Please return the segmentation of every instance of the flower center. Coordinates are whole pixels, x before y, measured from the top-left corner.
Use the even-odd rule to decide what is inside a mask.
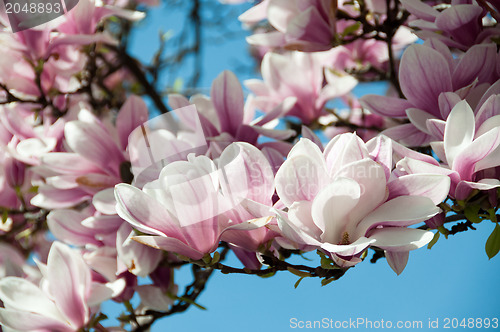
[[[350,244],[349,235],[347,231],[345,231],[342,236],[342,241],[341,239],[340,245],[346,245]]]

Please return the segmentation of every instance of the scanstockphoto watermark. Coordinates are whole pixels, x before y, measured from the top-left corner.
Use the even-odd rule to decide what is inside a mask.
[[[376,320],[360,317],[341,320],[326,317],[319,320],[301,320],[295,317],[289,319],[289,327],[292,329],[392,329],[396,328],[403,329],[420,329],[427,328],[423,321],[419,320],[411,321],[396,321],[380,319]]]
[[[459,318],[455,317],[435,318],[428,318],[425,320],[398,320],[370,319],[363,317],[344,319],[344,320],[325,317],[319,320],[302,320],[295,317],[289,318],[289,328],[294,329],[368,329],[372,330],[377,329],[408,329],[412,330],[421,329],[469,329],[473,330],[482,329],[499,329],[499,321],[498,317],[475,317]]]

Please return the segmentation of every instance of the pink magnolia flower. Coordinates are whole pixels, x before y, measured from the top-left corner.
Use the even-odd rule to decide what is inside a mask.
[[[492,106],[494,101],[497,107],[485,107],[475,116],[471,108],[466,101],[458,102],[447,118],[444,134],[444,142],[430,142],[433,149],[441,161],[447,164],[449,168],[454,174],[450,175],[453,182],[451,195],[460,200],[466,199],[473,189],[486,190],[500,187],[499,173],[497,169],[500,165],[500,107],[500,95],[490,97],[488,104]],[[486,120],[476,127],[480,119]]]
[[[242,21],[255,21],[261,17],[262,10],[267,10],[267,18],[269,22],[277,31],[263,34],[256,34],[246,38],[250,44],[257,44],[269,46],[282,46],[290,50],[296,50],[313,52],[329,50],[332,46],[332,42],[336,32],[336,19],[335,14],[337,7],[337,1],[329,0],[271,0],[262,4],[258,8],[252,9],[252,12],[241,17]]]
[[[458,58],[454,59],[449,50],[444,44],[434,39],[430,39],[422,45],[412,45],[404,53],[400,64],[399,77],[402,92],[407,99],[370,95],[363,96],[360,100],[363,106],[373,112],[381,115],[396,118],[408,118],[412,123],[389,128],[384,134],[409,146],[419,146],[428,144],[432,140],[431,129],[427,128],[427,120],[444,120],[453,106],[459,99],[467,99],[475,107],[486,90],[490,89],[488,94],[498,93],[500,73],[497,68],[498,58],[497,50],[495,44],[486,44],[476,45],[472,47]]]
[[[358,81],[351,76],[347,75],[338,76],[324,67],[328,53],[311,53],[294,52],[283,55],[274,53],[268,53],[264,56],[261,69],[263,80],[248,80],[244,83],[255,95],[248,107],[261,110],[271,115],[281,103],[287,103],[281,115],[294,116],[302,120],[304,124],[309,124],[326,113],[324,109],[326,103],[330,100],[346,94],[354,88]],[[326,77],[327,84],[323,85],[324,77]]]
[[[487,12],[479,5],[475,3],[453,3],[444,10],[440,11],[425,3],[419,0],[401,0],[401,2],[407,10],[419,19],[410,22],[410,25],[421,29],[415,33],[422,39],[436,38],[444,42],[447,46],[465,50],[476,44],[483,43],[490,43],[493,38],[500,36],[500,28],[492,26],[489,27],[484,25],[483,20]]]
[[[288,106],[283,103],[277,103],[273,111],[266,116],[255,119],[255,109],[245,106],[243,91],[240,82],[232,72],[224,71],[212,83],[210,98],[200,95],[193,96],[189,101],[181,95],[169,95],[169,104],[175,109],[194,104],[199,113],[199,117],[209,148],[208,155],[215,158],[229,145],[234,142],[247,142],[264,150],[272,150],[268,153],[278,152],[282,155],[286,155],[291,147],[288,143],[277,141],[272,141],[260,144],[257,139],[262,136],[283,141],[296,133],[292,130],[275,130],[276,120]]]
[[[0,297],[5,307],[0,309],[0,321],[4,327],[19,331],[75,331],[85,326],[89,321],[97,305],[113,296],[124,287],[118,283],[105,285],[92,283],[90,270],[78,253],[61,243],[55,242],[50,250],[47,265],[39,264],[41,271],[44,276],[39,286],[21,278],[13,277],[7,277],[0,280]]]
[[[41,159],[43,164],[37,171],[46,177],[46,183],[40,186],[38,193],[32,200],[32,204],[38,206],[50,209],[59,208],[68,208],[91,198],[100,191],[109,188],[122,181],[123,166],[126,162],[125,151],[127,147],[129,134],[138,126],[147,121],[148,113],[145,103],[139,97],[130,97],[120,111],[117,117],[115,127],[97,118],[85,109],[81,110],[76,121],[69,121],[64,128],[64,137],[68,152],[47,153]]]
[[[116,207],[116,212],[136,229],[148,235],[134,236],[132,239],[149,246],[179,254],[197,260],[217,249],[222,233],[230,229],[244,230],[257,228],[268,222],[270,218],[261,218],[243,223],[232,222],[224,213],[231,209],[231,201],[223,196],[220,191],[221,177],[213,161],[205,156],[194,157],[190,156],[187,161],[176,161],[165,166],[160,173],[159,179],[146,184],[142,190],[126,184],[119,184],[115,187]]]
[[[423,246],[432,239],[433,233],[407,227],[429,219],[441,210],[436,207],[446,196],[449,190],[449,178],[443,175],[429,174],[420,174],[419,178],[393,180],[386,174],[387,166],[393,163],[386,152],[391,142],[386,140],[382,145],[371,143],[379,152],[373,151],[378,162],[373,160],[367,147],[355,134],[342,134],[333,139],[326,147],[323,153],[318,147],[307,139],[303,139],[293,148],[285,162],[278,172],[275,180],[277,193],[288,210],[287,214],[279,212],[278,224],[284,236],[297,246],[307,249],[321,249],[329,254],[336,264],[346,267],[355,265],[361,261],[360,256],[369,246],[376,246],[385,250],[390,266],[399,274],[405,268],[409,251]],[[381,164],[386,157],[386,166]]]
[[[30,165],[39,165],[41,157],[47,153],[60,150],[62,146],[63,129],[66,121],[62,118],[52,122],[49,117],[45,117],[44,123],[40,124],[35,113],[29,107],[21,105],[11,104],[0,109],[0,120],[4,126],[12,135],[11,139],[7,145],[6,149],[11,156],[24,163]]]
[[[370,67],[386,70],[389,59],[389,53],[385,42],[372,39],[357,39],[345,45],[338,46],[329,51],[330,57],[329,61],[333,68],[343,71],[350,70],[356,70],[360,71],[365,70]],[[395,54],[399,54],[403,49],[417,40],[417,37],[407,27],[403,26],[398,29],[393,38],[393,50]],[[343,25],[347,25],[345,22]]]

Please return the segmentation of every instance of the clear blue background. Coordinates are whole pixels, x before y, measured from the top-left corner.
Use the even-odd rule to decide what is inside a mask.
[[[428,321],[438,318],[440,328],[433,331],[442,330],[443,318],[487,318],[500,317],[500,289],[499,285],[500,256],[488,261],[484,248],[485,243],[494,226],[492,222],[482,222],[476,231],[470,231],[453,236],[446,240],[443,236],[431,250],[422,248],[411,253],[409,262],[404,272],[398,277],[382,258],[374,265],[367,260],[349,271],[343,278],[322,288],[319,279],[305,279],[296,290],[293,285],[299,278],[289,273],[282,272],[271,278],[265,279],[254,276],[214,273],[198,302],[209,310],[203,311],[192,306],[187,312],[172,316],[156,323],[151,331],[174,331],[178,332],[211,331],[227,332],[232,331],[292,331],[289,319],[306,320],[320,320],[324,318],[342,321],[361,318],[373,321],[391,320],[395,326],[397,321],[423,321],[423,331],[428,330]],[[248,47],[241,32],[240,38],[227,39],[223,43],[207,42],[203,49],[203,71],[201,86],[206,88],[207,94],[212,80],[223,70],[241,68],[241,63],[251,67],[253,61],[248,54]],[[149,61],[158,46],[158,30],[178,32],[183,21],[182,15],[163,5],[150,11],[149,15],[136,31],[130,49],[133,54],[144,61]],[[181,289],[191,281],[189,270],[182,269],[174,276]],[[122,307],[107,302],[103,307],[104,312],[117,315]],[[372,88],[364,86],[357,93],[381,93],[379,85]],[[234,266],[241,266],[233,254],[225,263]],[[249,78],[248,71],[236,72],[242,80]],[[248,6],[233,6],[236,11],[243,12]],[[191,67],[180,69],[179,75],[190,72]],[[299,258],[296,263],[313,264],[318,263],[303,261]],[[315,254],[310,252],[307,257],[316,259]],[[230,28],[240,28],[236,21]],[[212,35],[217,32],[211,31],[205,37]]]

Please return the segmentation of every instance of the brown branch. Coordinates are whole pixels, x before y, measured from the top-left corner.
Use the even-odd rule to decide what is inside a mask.
[[[139,62],[128,54],[124,49],[111,45],[106,46],[113,51],[117,56],[120,60],[123,65],[131,72],[144,89],[145,94],[151,98],[155,105],[162,114],[167,113],[170,111],[164,103],[160,95],[149,81],[146,76],[144,72],[141,68]]]

